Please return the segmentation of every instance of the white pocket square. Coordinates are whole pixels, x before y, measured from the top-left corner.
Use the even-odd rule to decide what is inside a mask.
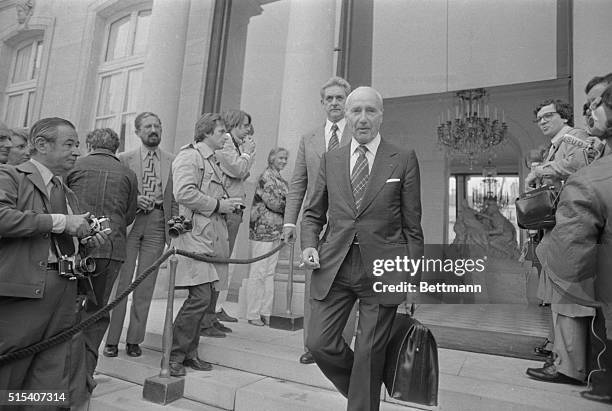
[[[387,180],[386,179],[386,183],[400,182],[400,179],[398,178],[391,178]]]

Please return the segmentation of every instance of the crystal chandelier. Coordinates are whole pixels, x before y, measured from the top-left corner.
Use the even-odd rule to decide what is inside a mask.
[[[463,90],[456,93],[457,101],[454,107],[454,118],[451,118],[451,109],[447,109],[446,116],[442,113],[439,126],[437,127],[438,141],[440,146],[447,149],[447,153],[453,157],[458,157],[468,162],[471,170],[478,157],[491,155],[492,150],[501,143],[505,142],[507,135],[507,127],[503,110],[499,120],[497,108],[493,108],[495,114],[491,115],[486,92],[484,88],[477,89]]]
[[[499,208],[502,209],[506,207],[510,202],[508,193],[503,193],[503,186],[498,188],[497,171],[496,167],[492,165],[489,159],[488,165],[483,168],[481,185],[480,190],[473,189],[472,194],[472,203],[477,209],[484,210],[486,207],[488,202],[491,201],[496,202]]]

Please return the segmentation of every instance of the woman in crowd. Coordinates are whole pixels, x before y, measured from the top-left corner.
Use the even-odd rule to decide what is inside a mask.
[[[9,152],[7,164],[12,165],[17,165],[25,162],[30,159],[30,147],[28,143],[28,134],[27,130],[23,129],[12,129],[11,134],[12,146]]]
[[[251,210],[249,237],[252,256],[258,256],[266,253],[279,245],[282,231],[285,205],[288,192],[288,182],[281,176],[280,171],[287,165],[288,151],[283,148],[271,149],[268,158],[268,166],[261,175],[258,180]],[[274,285],[274,275],[278,257],[278,252],[265,259],[251,264],[247,289],[247,319],[249,324],[260,326],[268,324],[272,308]]]

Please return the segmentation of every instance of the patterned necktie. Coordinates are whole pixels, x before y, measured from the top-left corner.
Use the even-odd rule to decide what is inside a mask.
[[[337,134],[338,127],[336,123],[333,123],[331,129],[332,134],[328,144],[328,150],[326,151],[331,151],[339,147],[339,142]]]
[[[367,186],[369,175],[369,165],[365,154],[368,150],[365,145],[359,145],[357,148],[359,154],[351,174],[351,184],[356,207],[359,210]]]
[[[146,163],[144,171],[143,170],[142,189],[143,195],[148,198],[153,198],[155,191],[157,182],[157,178],[155,173],[153,156],[155,152],[149,151],[146,157]]]
[[[68,211],[64,187],[59,177],[55,176],[51,180],[53,185],[50,192],[50,204],[52,213],[67,215]],[[61,233],[57,234],[52,234],[59,248],[62,255],[71,256],[75,254],[75,250],[72,236],[65,233]]]

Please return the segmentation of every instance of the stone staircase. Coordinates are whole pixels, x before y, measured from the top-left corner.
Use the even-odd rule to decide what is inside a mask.
[[[302,331],[293,332],[253,326],[241,321],[230,325],[234,332],[222,339],[202,338],[200,344],[200,357],[216,365],[211,372],[197,372],[187,368],[184,398],[168,405],[164,409],[185,409],[255,411],[287,411],[342,410],[346,408],[346,401],[333,387],[315,365],[301,365],[297,360],[302,351]],[[610,411],[609,406],[582,399],[579,394],[583,387],[545,383],[531,380],[524,375],[525,368],[539,365],[534,361],[443,349],[439,349],[440,377],[439,406],[433,408],[398,402],[381,395],[381,410],[406,410],[425,409],[448,410],[551,410]],[[161,357],[161,314],[165,308],[161,301],[154,301],[149,328],[143,347],[143,355],[138,358],[128,357],[121,345],[119,358],[100,357],[97,379],[99,383],[88,409],[112,410],[162,409],[162,407],[142,400],[142,385],[146,377],[158,375]]]

